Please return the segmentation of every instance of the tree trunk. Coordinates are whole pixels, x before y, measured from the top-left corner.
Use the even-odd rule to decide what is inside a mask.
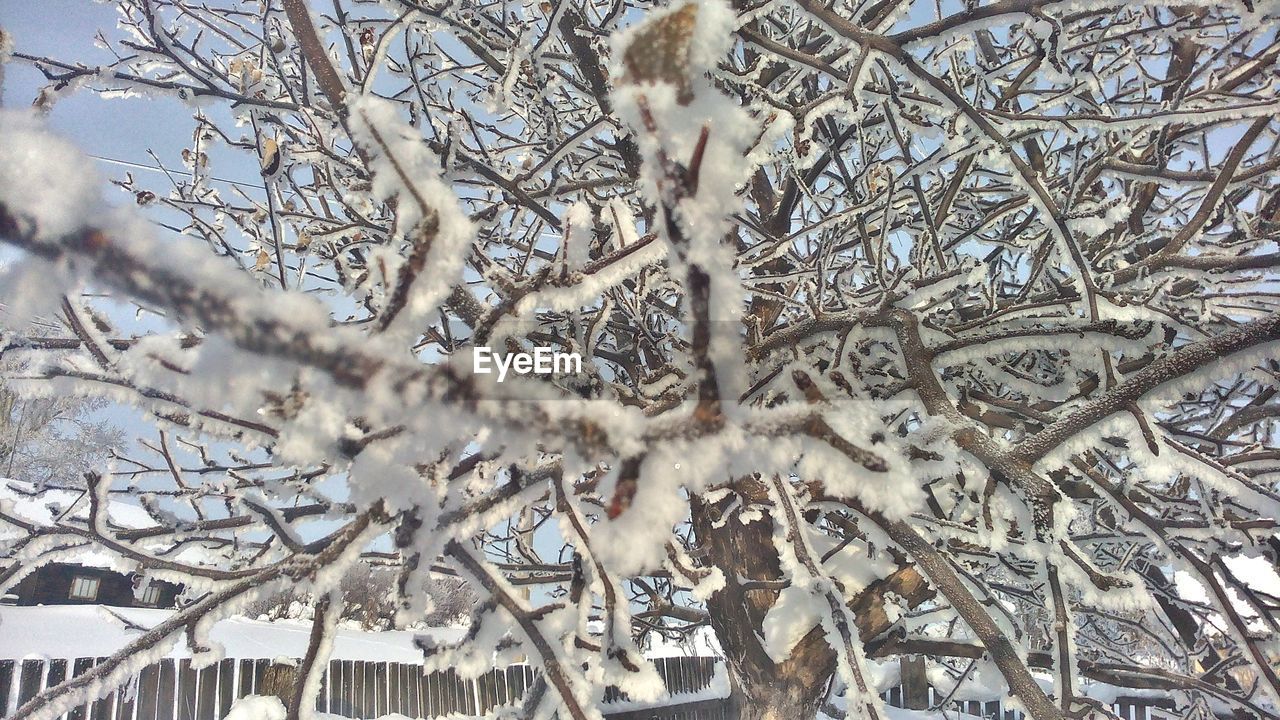
[[[771,514],[744,525],[736,514],[715,527],[733,501],[729,497],[712,504],[695,497],[691,502],[692,522],[704,563],[721,569],[726,585],[707,600],[710,623],[725,657],[733,689],[730,701],[731,716],[745,720],[808,720],[820,709],[836,669],[836,652],[828,645],[820,626],[814,627],[795,647],[784,662],[775,662],[761,644],[761,628],[766,615],[778,598],[782,573],[774,542]],[[914,608],[936,593],[904,556],[898,570],[866,587],[847,604],[853,613],[861,641],[865,643],[880,637],[894,625],[885,607],[885,594],[892,593]],[[742,507],[769,501],[765,484],[756,478],[744,478],[733,483]]]
[[[767,513],[760,519],[744,525],[735,514],[719,527],[713,527],[730,501],[708,504],[695,497],[692,506],[693,525],[706,562],[722,570],[726,580],[724,588],[712,595],[707,602],[711,625],[723,650],[733,686],[730,708],[733,716],[745,720],[799,720],[813,717],[821,705],[836,667],[836,656],[823,637],[821,627],[814,627],[796,646],[788,659],[775,663],[761,644],[760,630],[765,617],[779,595],[778,589],[743,586],[752,581],[775,581],[781,578],[780,563],[773,544],[771,516]],[[767,499],[765,485],[751,477],[734,484],[744,504]]]
[[[826,687],[810,688],[800,688],[793,685],[789,685],[784,688],[772,688],[767,697],[756,699],[738,696],[731,705],[732,716],[738,720],[809,720],[815,716],[821,705],[821,696]],[[815,691],[819,697],[814,697]]]

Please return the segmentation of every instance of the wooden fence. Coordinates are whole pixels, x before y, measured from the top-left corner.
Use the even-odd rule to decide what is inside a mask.
[[[1127,697],[1117,697],[1111,708],[1121,720],[1164,720],[1170,716],[1166,712],[1174,707],[1172,699]],[[947,702],[947,708],[952,711],[990,720],[1026,720],[1026,716],[1022,711],[1003,708],[1003,702],[997,699],[985,701],[969,700]],[[897,707],[904,707],[902,688],[894,688],[882,695],[887,704]],[[947,698],[937,692],[935,688],[929,687],[928,692],[929,707],[933,707]]]
[[[333,660],[325,673],[317,700],[317,710],[352,718],[376,718],[394,712],[413,718],[429,718],[455,713],[483,716],[492,708],[521,698],[534,679],[534,668],[523,664],[490,671],[474,679],[463,679],[451,670],[423,675],[421,665],[381,662]],[[293,684],[294,668],[264,660],[225,660],[202,669],[192,669],[190,659],[167,659],[144,668],[139,675],[103,699],[79,707],[64,716],[65,720],[220,720],[236,699],[250,695],[288,695]],[[0,660],[0,708],[5,718],[42,690],[84,673],[105,658],[84,658],[72,660]],[[674,657],[653,660],[675,703],[680,695],[708,688],[716,668],[714,658]],[[627,699],[613,687],[606,690],[606,703]],[[707,720],[713,716],[699,713],[687,717]]]
[[[430,718],[455,713],[482,716],[493,708],[520,698],[535,679],[533,667],[521,664],[494,670],[468,681],[449,671],[423,675],[418,664],[333,660],[323,678],[316,706],[319,711],[352,718],[376,718],[393,712],[412,718]],[[236,699],[249,695],[287,694],[293,683],[293,668],[263,660],[225,660],[204,669],[193,669],[189,660],[167,660],[144,668],[137,677],[105,698],[79,707],[64,716],[65,720],[220,720]],[[672,695],[671,704],[659,708],[620,710],[605,715],[613,720],[731,720],[724,700],[687,700],[679,698],[709,687],[719,659],[706,657],[655,658],[654,663]],[[83,673],[104,659],[83,658],[72,660],[0,660],[0,710],[5,718],[12,716],[16,708],[42,690]],[[1122,720],[1164,720],[1172,701],[1152,698],[1120,698],[1111,707]],[[947,702],[949,710],[992,720],[1026,720],[1021,711],[1005,710],[1000,700]],[[888,705],[904,707],[904,689],[895,686],[881,695]],[[627,699],[613,687],[604,694],[607,704]],[[928,705],[932,707],[946,699],[928,687]]]
[[[607,714],[608,720],[737,720],[724,700],[704,700],[636,711]],[[1181,716],[1168,713],[1173,706],[1172,701],[1155,698],[1118,698],[1111,708],[1121,720],[1175,720]],[[1022,711],[1006,710],[1000,700],[986,701],[957,701],[947,703],[945,714],[931,713],[931,717],[940,717],[944,720],[959,720],[957,712],[988,720],[1027,720]],[[904,707],[902,687],[894,687],[881,694],[887,705],[900,708]],[[929,707],[933,706],[945,699],[929,688]]]

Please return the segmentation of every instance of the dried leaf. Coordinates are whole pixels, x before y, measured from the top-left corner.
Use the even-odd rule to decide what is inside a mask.
[[[261,160],[262,164],[262,172],[264,176],[271,176],[275,174],[279,171],[281,164],[281,156],[279,150],[278,144],[273,138],[266,138],[263,142],[262,156]]]
[[[667,83],[678,87],[678,100],[682,105],[691,102],[693,94],[688,71],[690,50],[697,18],[697,4],[689,3],[680,9],[651,22],[636,32],[631,43],[624,52],[624,63],[626,67],[626,79],[633,83]]]

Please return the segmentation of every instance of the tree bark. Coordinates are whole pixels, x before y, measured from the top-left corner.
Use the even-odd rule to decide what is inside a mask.
[[[762,646],[760,631],[765,617],[780,593],[776,584],[782,577],[780,562],[774,548],[772,519],[766,511],[761,519],[744,525],[735,515],[718,527],[714,526],[730,501],[708,504],[695,497],[692,504],[693,525],[701,548],[706,554],[705,561],[724,572],[725,586],[706,601],[712,627],[724,653],[733,686],[730,707],[732,716],[745,720],[794,720],[813,717],[819,708],[835,670],[836,654],[826,642],[820,627],[815,627],[799,642],[785,662],[775,662]],[[744,504],[768,497],[763,482],[745,477],[734,485]]]
[[[763,622],[782,589],[783,576],[773,537],[773,519],[767,510],[760,519],[744,525],[735,515],[716,526],[733,502],[728,498],[712,504],[695,497],[691,503],[693,525],[704,562],[723,571],[726,585],[707,600],[710,623],[725,656],[732,685],[729,716],[745,720],[800,719],[813,717],[826,699],[828,688],[836,671],[836,654],[827,642],[819,625],[802,638],[785,661],[775,662],[761,644]],[[894,627],[885,606],[885,595],[892,592],[913,608],[937,594],[914,567],[907,565],[870,585],[847,603],[853,612],[861,641],[868,644]],[[765,483],[749,476],[735,482],[733,488],[743,507],[753,503],[768,503]]]

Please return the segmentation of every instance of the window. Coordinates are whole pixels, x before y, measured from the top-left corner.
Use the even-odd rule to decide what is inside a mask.
[[[140,601],[143,605],[155,605],[159,603],[161,596],[161,588],[159,584],[153,582],[144,589]]]
[[[97,598],[99,586],[99,579],[82,576],[77,576],[73,578],[70,593],[70,598],[79,599],[93,600]]]

